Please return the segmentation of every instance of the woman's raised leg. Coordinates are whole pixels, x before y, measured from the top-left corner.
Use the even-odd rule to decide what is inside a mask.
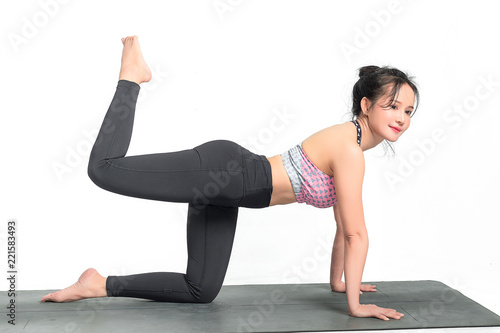
[[[90,155],[88,169],[88,175],[95,184],[104,189],[120,194],[147,199],[174,202],[215,204],[235,206],[243,196],[242,175],[243,169],[241,155],[237,150],[237,145],[224,141],[218,141],[210,145],[205,144],[194,148],[175,152],[149,154],[137,156],[126,156],[132,134],[136,104],[140,89],[138,82],[149,79],[147,68],[137,43],[129,45],[125,41],[119,81],[113,98],[100,129],[99,133]],[[205,186],[215,182],[217,186],[216,195],[211,195],[214,189],[208,188],[205,192]],[[219,179],[229,177],[230,181],[220,187]],[[207,196],[213,201],[206,201]]]

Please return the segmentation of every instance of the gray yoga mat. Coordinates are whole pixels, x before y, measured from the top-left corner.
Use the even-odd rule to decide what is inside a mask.
[[[39,303],[40,298],[50,290],[18,291],[16,299],[16,326],[8,324],[8,309],[3,305],[3,317],[0,327],[1,332],[128,332],[303,332],[410,329],[457,327],[479,327],[500,326],[499,316],[455,290],[437,281],[404,281],[400,282],[369,282],[378,286],[376,293],[365,293],[359,297],[362,304],[376,304],[380,306],[393,308],[405,314],[404,319],[385,321],[373,318],[354,318],[347,315],[346,294],[331,292],[327,284],[225,286],[212,304],[188,304],[164,303],[132,298],[106,298],[90,299],[69,303]],[[8,304],[7,292],[2,292],[3,303]]]

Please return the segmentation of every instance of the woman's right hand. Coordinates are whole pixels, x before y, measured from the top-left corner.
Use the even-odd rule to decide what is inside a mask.
[[[350,311],[350,315],[354,317],[373,317],[384,320],[388,321],[389,318],[396,319],[401,319],[405,314],[400,313],[393,309],[383,308],[377,306],[373,304],[361,304],[358,308],[353,311]]]

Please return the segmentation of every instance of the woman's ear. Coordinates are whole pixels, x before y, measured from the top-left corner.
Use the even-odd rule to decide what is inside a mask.
[[[363,97],[363,98],[360,103],[361,109],[363,113],[363,114],[367,115],[369,109],[371,105],[371,103],[367,97]]]

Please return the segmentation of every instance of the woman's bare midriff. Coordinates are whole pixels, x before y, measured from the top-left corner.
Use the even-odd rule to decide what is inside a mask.
[[[271,165],[272,173],[272,180],[273,190],[271,199],[270,206],[287,204],[291,203],[296,202],[296,198],[289,178],[283,163],[280,155],[275,155],[275,156],[267,158]]]

